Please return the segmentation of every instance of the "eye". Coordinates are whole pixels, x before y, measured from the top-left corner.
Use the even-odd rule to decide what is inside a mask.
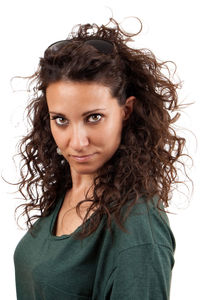
[[[89,116],[88,117],[88,121],[90,119],[94,120],[90,122],[95,123],[101,120],[102,116],[103,115],[99,114],[95,113],[97,114],[93,114]]]
[[[58,115],[54,115],[56,116],[52,116],[51,119],[51,120],[55,120],[55,121],[58,126],[64,126],[68,125],[68,122],[66,118],[65,120],[65,118]],[[96,123],[100,121],[103,115],[101,114],[95,113],[97,114],[92,114],[87,117],[87,122],[89,119],[89,123]]]
[[[64,118],[60,116],[54,116],[50,119],[53,120],[55,120],[56,124],[60,126],[66,125],[67,124],[67,120]]]

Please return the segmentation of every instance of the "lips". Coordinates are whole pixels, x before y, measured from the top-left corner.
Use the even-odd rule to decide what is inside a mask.
[[[72,154],[72,158],[77,161],[79,162],[83,162],[89,160],[93,157],[95,153],[93,154],[91,154],[83,156],[73,156]]]
[[[74,157],[81,158],[86,157],[94,154],[89,154],[87,155],[81,156],[71,155]]]

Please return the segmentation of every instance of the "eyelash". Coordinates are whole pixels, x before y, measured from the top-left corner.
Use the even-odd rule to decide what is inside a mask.
[[[64,120],[65,118],[60,116],[56,116],[58,115],[51,117],[51,120],[55,120],[55,121],[59,119],[60,119]],[[102,119],[103,115],[98,113],[96,113],[94,114],[89,115],[86,119],[88,119],[92,116],[101,116]],[[57,125],[63,127],[63,126],[67,126],[67,124],[63,123],[65,124],[60,124],[56,122]],[[94,122],[90,122],[95,124],[98,123],[101,119]]]

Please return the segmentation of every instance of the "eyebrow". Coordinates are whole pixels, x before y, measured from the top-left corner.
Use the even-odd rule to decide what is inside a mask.
[[[83,113],[82,116],[84,116],[90,113],[92,113],[96,111],[103,110],[105,110],[105,108],[96,108],[98,109],[91,110]],[[49,111],[49,113],[55,114],[65,118],[67,117],[62,113],[52,112],[54,111]]]

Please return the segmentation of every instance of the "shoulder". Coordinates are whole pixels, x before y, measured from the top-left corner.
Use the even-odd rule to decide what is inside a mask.
[[[141,198],[131,209],[125,222],[124,221],[124,226],[128,233],[122,231],[117,224],[113,224],[114,241],[115,247],[118,253],[127,249],[138,246],[144,248],[145,245],[157,246],[161,246],[167,248],[172,252],[176,251],[175,250],[176,244],[174,236],[170,226],[169,220],[167,215],[162,204],[160,207],[162,210],[157,209],[157,197],[148,202]],[[123,208],[123,213],[126,213],[127,206]]]

